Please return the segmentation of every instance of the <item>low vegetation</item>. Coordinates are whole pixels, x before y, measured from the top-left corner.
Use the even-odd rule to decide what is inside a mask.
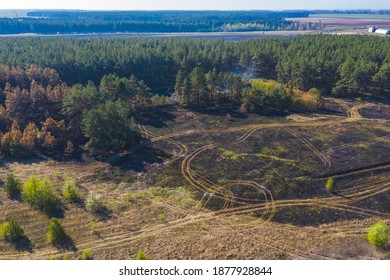
[[[235,153],[236,152],[225,150],[223,150],[223,157],[233,160],[238,160],[240,157],[240,155]]]
[[[20,195],[21,189],[21,182],[12,174],[8,174],[6,180],[3,185],[4,190],[7,194],[10,197],[14,197]]]
[[[77,186],[75,178],[67,178],[64,183],[63,189],[62,190],[62,194],[66,201],[67,200],[69,202],[77,202],[79,199],[79,195]]]
[[[333,190],[334,183],[334,179],[333,178],[329,178],[326,183],[325,188],[327,191],[331,193]]]
[[[388,236],[388,225],[383,222],[378,222],[374,224],[369,228],[367,236],[369,243],[379,249],[386,249],[388,246],[388,241],[389,243]]]
[[[56,218],[52,218],[50,221],[47,234],[47,239],[50,243],[55,244],[60,244],[66,237],[66,235],[62,225],[58,219]]]
[[[16,242],[20,240],[24,237],[24,232],[17,221],[15,219],[11,218],[8,222],[4,222],[0,227],[0,236],[4,237],[5,240],[11,242]]]
[[[92,260],[93,258],[92,251],[91,249],[87,249],[83,251],[81,258],[83,260]]]
[[[86,210],[92,213],[98,213],[104,210],[105,209],[104,205],[102,201],[101,195],[98,193],[93,191],[89,194],[85,201],[85,206]]]
[[[51,181],[47,178],[43,178],[41,181],[36,175],[30,175],[26,181],[23,185],[22,192],[22,199],[38,209],[43,211],[47,213],[51,213],[57,209],[58,203],[58,199],[54,194]]]
[[[147,255],[143,251],[139,251],[137,254],[135,259],[138,260],[147,260],[149,259]]]

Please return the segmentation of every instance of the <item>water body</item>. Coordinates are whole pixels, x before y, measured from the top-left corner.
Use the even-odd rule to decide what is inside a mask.
[[[181,38],[204,39],[222,39],[226,41],[237,41],[261,38],[273,38],[292,37],[313,33],[313,31],[273,31],[261,32],[255,31],[257,32],[207,32],[185,33],[104,33],[82,34],[58,34],[54,35],[32,34],[31,33],[25,34],[4,35],[0,35],[0,38],[20,38],[18,37],[27,38],[37,37],[52,38],[76,38],[80,39],[103,38]]]

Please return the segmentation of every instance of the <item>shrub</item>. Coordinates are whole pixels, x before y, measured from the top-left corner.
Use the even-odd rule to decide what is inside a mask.
[[[73,178],[69,178],[65,180],[64,185],[62,190],[62,194],[67,201],[72,202],[76,202],[79,198],[78,189],[76,184],[76,180]]]
[[[66,235],[62,225],[57,218],[52,218],[50,221],[47,236],[47,238],[50,243],[54,244],[58,243],[66,237]]]
[[[308,91],[309,92],[304,92],[294,89],[292,94],[293,106],[295,109],[309,111],[315,111],[318,109],[322,106],[320,93],[317,89],[313,88]]]
[[[96,234],[98,232],[97,229],[97,224],[95,222],[91,222],[89,226],[90,230],[91,230],[92,234]]]
[[[104,207],[101,199],[101,195],[96,192],[91,192],[87,198],[85,202],[85,206],[88,212],[96,213],[104,210]]]
[[[232,151],[224,150],[223,152],[223,156],[230,159],[235,160],[239,159],[240,157],[240,155],[235,153]]]
[[[126,195],[127,201],[130,202],[134,200],[134,196],[132,192],[130,191],[128,191]]]
[[[148,260],[148,256],[142,251],[140,251],[137,253],[136,260]]]
[[[52,190],[52,185],[49,179],[45,178],[41,180],[35,175],[31,175],[23,185],[22,194],[23,199],[30,204],[35,207],[46,212],[51,212],[55,210],[57,206],[58,201]]]
[[[91,249],[85,249],[87,250],[83,251],[81,259],[84,260],[92,260],[93,258],[92,252]]]
[[[150,190],[151,194],[157,197],[166,197],[168,193],[168,190],[164,188],[160,187],[151,187]]]
[[[332,192],[334,184],[334,180],[333,178],[329,178],[326,183],[325,187],[328,192]]]
[[[6,241],[15,242],[19,241],[20,240],[24,237],[24,232],[20,226],[17,221],[12,218],[11,218],[9,222],[4,222],[0,227],[0,236],[2,236],[4,237]]]
[[[11,197],[19,195],[21,190],[21,184],[19,180],[12,174],[8,174],[5,182],[3,186],[4,189],[8,196]]]
[[[388,243],[388,229],[387,225],[383,222],[377,222],[369,228],[368,234],[367,237],[370,244],[378,248],[379,249],[384,249],[387,247]]]

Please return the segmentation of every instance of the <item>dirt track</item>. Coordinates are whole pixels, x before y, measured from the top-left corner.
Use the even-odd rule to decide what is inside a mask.
[[[355,203],[390,191],[390,183],[386,181],[344,189],[342,195],[326,197],[318,197],[306,199],[275,199],[271,191],[265,186],[254,181],[240,180],[229,180],[222,183],[213,182],[194,170],[192,164],[199,155],[219,147],[212,143],[200,147],[190,152],[189,146],[174,138],[183,137],[200,133],[201,134],[215,133],[216,131],[205,131],[192,130],[178,131],[162,136],[148,130],[140,123],[139,130],[148,139],[132,150],[118,156],[121,157],[148,145],[159,141],[165,141],[175,146],[178,150],[170,162],[182,160],[180,167],[182,175],[188,183],[195,190],[203,194],[196,207],[191,211],[186,211],[178,206],[171,205],[167,202],[161,202],[161,205],[173,211],[185,212],[184,216],[159,225],[147,226],[137,231],[131,232],[114,232],[105,236],[104,240],[87,239],[77,243],[77,251],[81,251],[90,248],[95,252],[101,250],[121,248],[132,242],[169,233],[175,229],[188,227],[187,232],[199,230],[190,226],[200,222],[212,222],[217,223],[220,218],[226,219],[223,224],[217,225],[216,231],[242,233],[251,231],[260,225],[265,228],[274,226],[272,220],[279,209],[294,207],[316,207],[352,213],[365,217],[372,217],[386,219],[390,219],[389,213],[356,206]],[[324,126],[341,125],[353,122],[364,120],[364,116],[360,115],[359,109],[373,104],[360,104],[352,107],[341,101],[340,106],[345,109],[347,117],[340,117],[334,120],[316,120],[304,122],[294,122],[263,124],[252,124],[226,129],[219,129],[217,133],[234,132],[244,132],[234,143],[243,143],[258,130],[269,128],[283,128],[304,145],[324,164],[325,168],[329,168],[332,163],[329,154],[348,146],[339,146],[322,151],[301,135],[294,131],[294,128],[305,127],[314,128]],[[302,259],[326,259],[341,258],[340,256],[309,252],[281,241],[275,241],[265,235],[261,242],[264,246],[295,258]],[[249,198],[238,196],[230,189],[237,185],[256,190],[259,195],[255,198]],[[35,259],[46,259],[53,255],[61,256],[55,248],[46,248],[35,252],[31,255]],[[12,259],[29,258],[31,254],[26,252],[14,253],[0,252],[0,259]],[[254,213],[260,213],[255,220],[229,222],[229,218],[243,216]],[[335,229],[336,234],[344,234],[350,232],[361,234],[366,228],[357,227],[346,231]],[[209,203],[215,199],[223,202],[218,210],[211,211],[207,209]],[[187,128],[191,123],[198,121],[194,114],[192,120],[181,128]],[[107,168],[108,164],[101,164],[91,171]],[[91,175],[91,173],[80,173],[80,178]],[[383,140],[378,138],[373,142]],[[348,147],[355,145],[351,143]]]

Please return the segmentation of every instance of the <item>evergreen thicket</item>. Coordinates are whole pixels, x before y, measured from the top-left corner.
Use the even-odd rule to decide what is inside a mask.
[[[390,90],[390,39],[386,37],[314,35],[283,39],[263,39],[234,42],[218,40],[162,39],[92,39],[88,40],[35,38],[31,39],[1,39],[0,44],[0,122],[1,154],[14,157],[27,156],[38,152],[72,154],[83,144],[95,155],[105,155],[120,152],[136,144],[141,139],[131,120],[136,114],[152,107],[174,103],[189,107],[220,106],[235,106],[246,112],[263,113],[273,110],[295,110],[314,111],[321,105],[320,95],[334,95],[344,97],[360,97],[367,93],[388,98]]]

